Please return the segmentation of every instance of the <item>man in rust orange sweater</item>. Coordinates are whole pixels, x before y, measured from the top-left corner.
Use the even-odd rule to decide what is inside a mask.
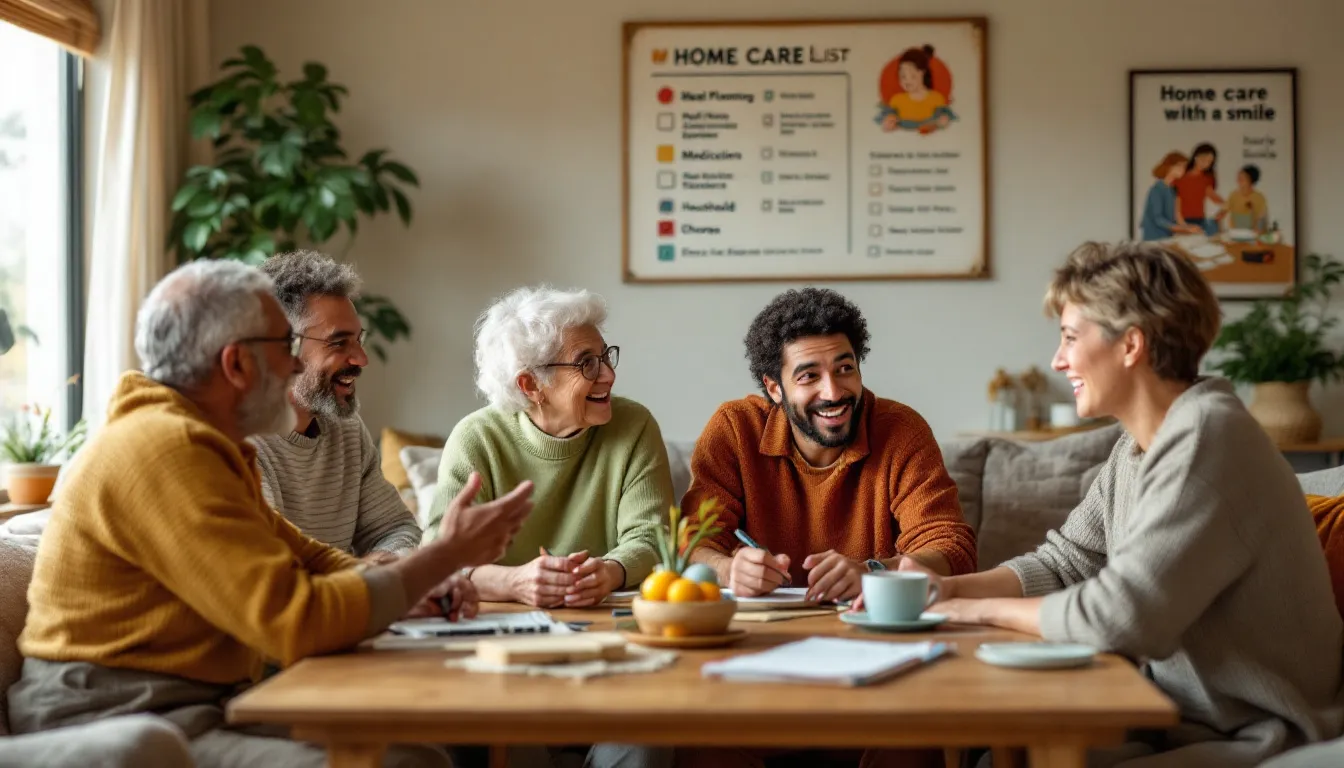
[[[721,581],[741,596],[762,595],[784,584],[807,585],[810,597],[836,600],[857,597],[865,571],[899,568],[905,557],[945,576],[976,571],[975,533],[964,521],[956,491],[929,426],[917,412],[901,403],[879,398],[863,387],[860,367],[867,354],[869,334],[859,308],[832,290],[809,288],[781,293],[755,318],[745,339],[751,374],[766,394],[724,403],[711,418],[696,445],[691,462],[693,480],[681,508],[691,514],[708,499],[717,499],[724,531],[696,550],[691,559],[714,567]],[[734,535],[739,528],[764,549],[743,546]]]

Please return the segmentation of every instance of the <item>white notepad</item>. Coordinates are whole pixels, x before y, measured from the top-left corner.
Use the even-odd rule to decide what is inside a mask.
[[[819,637],[813,637],[759,653],[739,656],[703,665],[702,675],[731,681],[825,683],[849,686],[861,686],[884,680],[945,655],[948,651],[947,644],[934,642],[898,643]]]
[[[789,608],[814,608],[820,605],[819,601],[806,599],[807,587],[781,587],[768,594],[754,597],[738,597],[729,590],[724,590],[725,594],[737,600],[739,611],[752,611],[775,610]]]

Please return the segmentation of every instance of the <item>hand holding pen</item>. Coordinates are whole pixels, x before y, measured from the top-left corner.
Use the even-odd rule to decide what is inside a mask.
[[[754,596],[768,593],[781,586],[789,586],[792,582],[789,574],[790,558],[786,555],[774,555],[739,528],[734,534],[745,546],[737,550],[732,559],[731,570],[731,588],[736,596]]]

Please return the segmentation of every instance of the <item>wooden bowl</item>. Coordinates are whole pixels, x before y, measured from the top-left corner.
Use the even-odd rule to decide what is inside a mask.
[[[676,602],[650,601],[637,597],[632,602],[632,613],[640,629],[645,634],[662,636],[666,626],[678,626],[685,636],[712,635],[724,635],[737,609],[737,601],[730,599],[700,602]]]

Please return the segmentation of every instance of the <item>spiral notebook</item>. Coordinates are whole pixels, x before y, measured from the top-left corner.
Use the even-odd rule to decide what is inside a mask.
[[[755,682],[787,682],[840,685],[853,687],[868,685],[889,679],[907,671],[939,659],[950,652],[949,645],[939,642],[897,643],[821,637],[814,637],[783,645],[760,653],[737,656],[723,661],[707,663],[702,666],[702,675],[730,681]]]
[[[449,638],[456,637],[546,633],[551,632],[557,623],[549,614],[543,611],[484,613],[469,619],[464,618],[451,622],[441,617],[404,620],[393,624],[388,628],[394,634],[416,638]]]

